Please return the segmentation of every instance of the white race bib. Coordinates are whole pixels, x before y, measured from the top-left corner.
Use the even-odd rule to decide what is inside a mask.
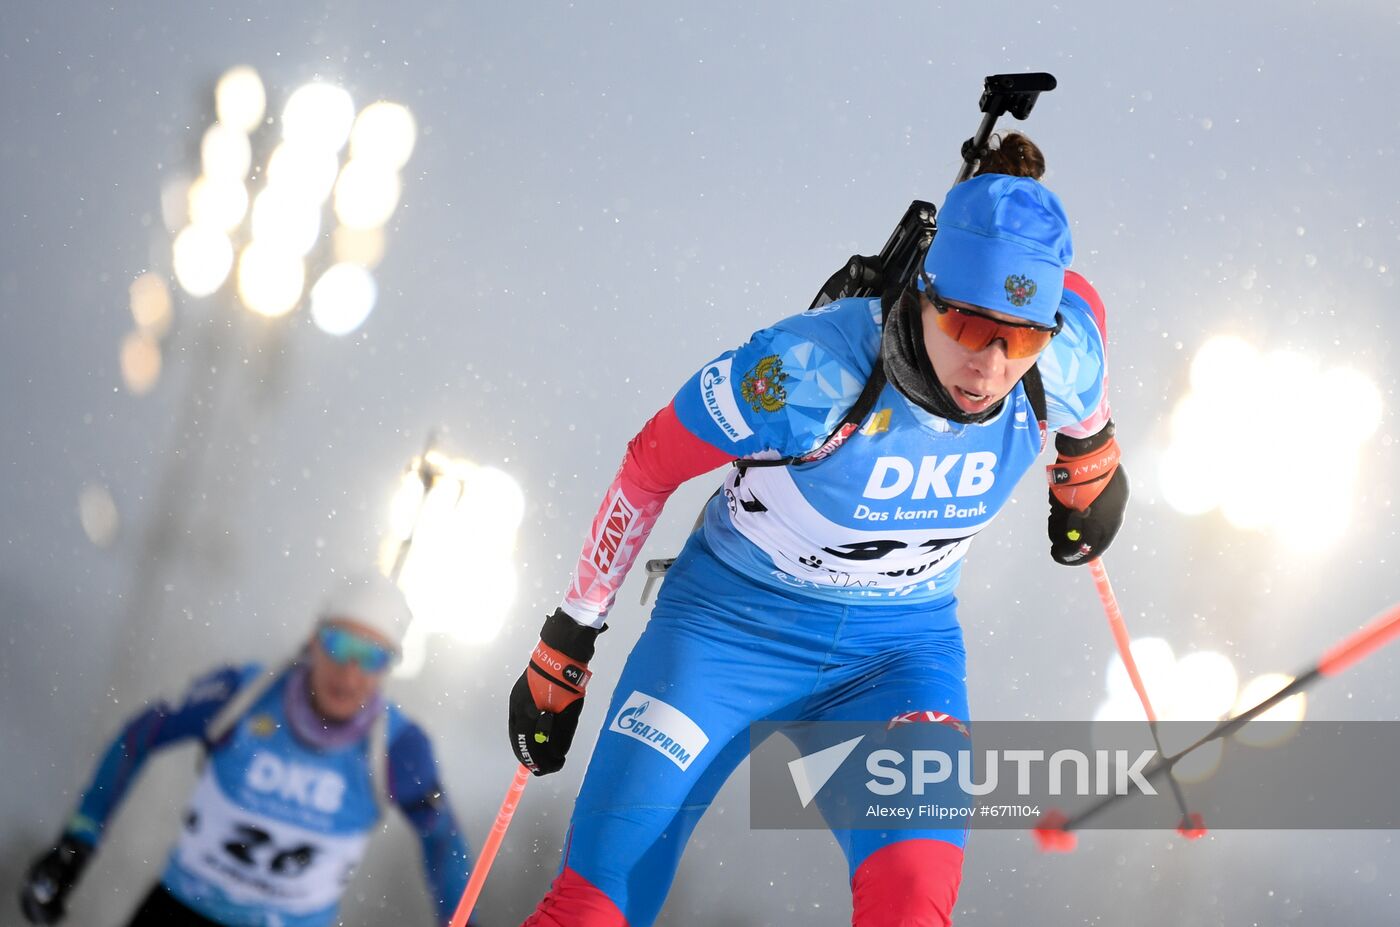
[[[214,885],[234,903],[278,910],[294,915],[309,914],[337,904],[368,843],[368,834],[332,835],[309,830],[243,809],[229,800],[214,777],[211,765],[205,768],[186,813],[185,826],[174,852],[174,862],[189,874]]]

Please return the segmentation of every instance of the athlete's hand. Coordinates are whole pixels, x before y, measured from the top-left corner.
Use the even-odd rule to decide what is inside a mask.
[[[20,907],[27,921],[34,924],[53,924],[62,920],[66,913],[66,899],[76,885],[94,850],[92,846],[72,836],[64,835],[55,847],[33,862],[20,889]]]
[[[595,640],[600,630],[578,624],[560,608],[546,619],[529,664],[511,691],[509,706],[509,729],[512,748],[520,762],[539,777],[562,769],[576,730],[590,673],[587,665],[593,656]]]
[[[1047,469],[1050,509],[1048,526],[1052,557],[1062,565],[1081,565],[1096,559],[1108,548],[1121,527],[1129,494],[1128,480],[1119,463],[1120,454],[1113,422],[1109,421],[1100,432],[1082,440],[1056,435],[1057,461]]]

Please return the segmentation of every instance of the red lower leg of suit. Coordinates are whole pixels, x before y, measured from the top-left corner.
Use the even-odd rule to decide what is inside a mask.
[[[597,888],[570,868],[565,868],[556,878],[534,913],[523,923],[521,927],[629,927],[619,908]]]
[[[963,858],[962,849],[944,841],[928,839],[914,839],[892,843],[874,852],[861,863],[852,879],[853,927],[949,927],[960,883]]]
[[[896,842],[876,851],[863,861],[852,880],[853,927],[949,927],[960,882],[963,850],[940,840],[919,839]],[[522,927],[629,927],[616,905],[594,886],[570,868],[565,868],[552,884],[551,889]]]

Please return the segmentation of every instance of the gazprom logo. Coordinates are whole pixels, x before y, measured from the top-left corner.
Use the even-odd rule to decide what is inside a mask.
[[[609,729],[641,741],[668,758],[684,771],[708,743],[708,737],[690,717],[664,701],[634,690],[610,724]]]
[[[624,732],[632,732],[638,723],[640,718],[650,706],[650,701],[645,701],[639,705],[633,706],[620,711],[617,721],[617,728]]]
[[[732,358],[724,358],[707,366],[701,373],[700,382],[702,401],[707,412],[716,424],[733,443],[753,435],[753,431],[746,423],[739,409],[732,390],[726,385],[730,378]]]

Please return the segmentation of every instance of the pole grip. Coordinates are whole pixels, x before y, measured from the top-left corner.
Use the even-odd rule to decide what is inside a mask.
[[[1338,674],[1400,635],[1400,604],[1397,604],[1365,626],[1327,651],[1317,665],[1318,672],[1330,676]]]
[[[466,927],[498,850],[506,833],[530,776],[529,770],[520,764],[509,787],[462,896],[450,922],[450,927]]]

